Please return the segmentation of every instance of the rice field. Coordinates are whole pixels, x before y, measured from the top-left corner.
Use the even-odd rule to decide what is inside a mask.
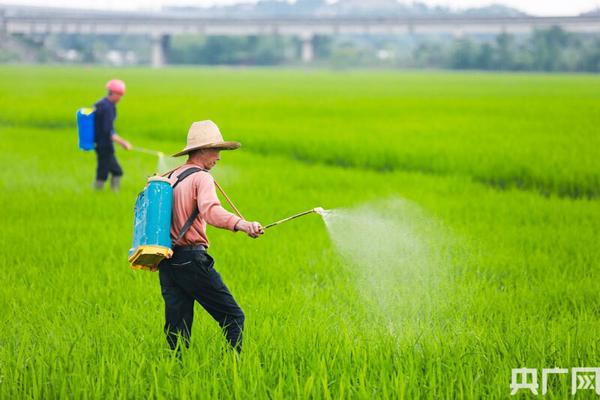
[[[0,239],[2,277],[0,291],[0,398],[283,398],[506,398],[511,396],[511,369],[600,367],[600,302],[598,298],[600,219],[600,76],[588,75],[503,74],[252,69],[126,69],[2,66],[0,72],[0,205],[2,212]],[[96,155],[77,150],[74,111],[103,97],[103,84],[115,76],[127,81],[127,94],[118,106],[117,131],[136,145],[173,153],[183,147],[190,122],[207,118],[217,122],[226,139],[242,141],[242,149],[223,153],[214,175],[246,217],[264,224],[318,206],[334,211],[335,219],[324,220],[315,215],[277,226],[258,239],[209,228],[210,250],[217,268],[247,315],[242,357],[230,352],[216,323],[197,305],[191,348],[178,359],[169,351],[162,332],[164,311],[157,274],[129,270],[126,258],[131,243],[134,199],[158,163],[149,155],[117,150],[125,175],[120,193],[91,191]],[[546,398],[571,398],[570,375],[551,377]],[[522,390],[520,398],[535,397]]]

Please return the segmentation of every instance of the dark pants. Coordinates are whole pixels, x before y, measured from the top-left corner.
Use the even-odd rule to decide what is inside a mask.
[[[220,275],[214,268],[214,259],[204,251],[176,250],[172,258],[167,260],[163,260],[159,265],[159,273],[162,295],[165,302],[165,324],[164,328],[169,346],[173,349],[177,348],[178,336],[181,336],[186,347],[188,347],[192,329],[194,306],[194,299],[219,323],[228,341],[237,351],[241,351],[243,326],[245,317],[243,312],[228,289],[223,282]]]
[[[108,177],[109,173],[114,177],[119,177],[123,175],[123,171],[116,158],[115,153],[113,148],[96,148],[97,161],[96,180],[99,181],[106,181]]]

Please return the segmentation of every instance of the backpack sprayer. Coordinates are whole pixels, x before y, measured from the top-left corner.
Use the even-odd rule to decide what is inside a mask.
[[[182,181],[192,174],[203,170],[199,168],[190,168],[179,175],[175,181],[169,177],[161,176],[153,176],[148,179],[148,183],[142,192],[137,197],[134,210],[134,227],[133,244],[129,251],[128,259],[132,269],[156,271],[160,262],[164,259],[172,256],[170,229],[171,223],[173,189]],[[308,214],[315,213],[322,215],[324,211],[320,206],[307,211],[299,213],[267,225],[262,229],[267,229]],[[215,185],[232,208],[237,216],[245,220],[240,212],[220,185],[214,180]],[[179,239],[184,235],[198,215],[196,210],[188,219],[178,234]],[[163,157],[163,153],[134,146],[132,150]]]

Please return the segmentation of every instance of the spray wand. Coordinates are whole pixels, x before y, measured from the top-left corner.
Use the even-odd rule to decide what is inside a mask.
[[[263,230],[289,221],[308,214],[315,213],[321,215],[325,215],[325,210],[321,207],[317,207],[310,210],[296,214],[291,216],[272,223],[267,225],[263,227]],[[225,198],[229,204],[234,210],[237,215],[244,220],[245,219],[241,214],[237,208],[233,203],[229,197],[218,183],[215,180],[214,182],[216,186]]]
[[[153,155],[160,157],[164,156],[164,154],[162,152],[154,150],[144,148],[136,146],[132,146],[131,150],[136,151],[142,153]]]
[[[263,229],[266,229],[286,222],[299,217],[313,213],[320,214],[318,215],[323,215],[324,211],[324,209],[320,207],[317,207],[310,210],[300,213],[291,216],[264,226]]]
[[[262,228],[265,229],[270,228],[274,226],[279,225],[286,222],[299,217],[313,213],[319,214],[320,215],[324,215],[325,211],[322,207],[317,207],[310,210],[300,213],[291,216],[272,223],[265,226]],[[225,198],[226,200],[233,209],[238,216],[244,220],[246,220],[241,214],[240,212],[219,184],[214,180],[215,185]]]

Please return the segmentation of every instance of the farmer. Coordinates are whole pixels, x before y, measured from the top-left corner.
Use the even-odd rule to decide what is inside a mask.
[[[95,149],[97,156],[97,160],[96,179],[93,187],[98,190],[102,190],[110,172],[111,176],[110,186],[112,190],[118,191],[123,171],[116,158],[113,142],[117,142],[126,150],[130,150],[132,147],[130,143],[115,133],[113,125],[117,115],[116,106],[125,92],[125,85],[123,81],[114,79],[109,81],[106,85],[108,92],[107,96],[95,103]]]
[[[161,289],[165,304],[165,316],[166,320],[164,328],[168,343],[171,349],[176,349],[179,335],[188,348],[193,323],[194,299],[220,324],[229,343],[240,353],[245,315],[214,267],[214,260],[207,252],[209,241],[206,234],[206,224],[233,231],[242,231],[255,238],[264,233],[261,225],[257,222],[249,222],[225,210],[221,205],[216,194],[215,183],[209,172],[220,159],[220,150],[233,150],[241,147],[239,142],[224,141],[217,125],[210,121],[193,122],[187,137],[187,146],[173,157],[187,155],[189,160],[169,175],[173,180],[190,168],[201,168],[174,186],[172,220],[170,233],[174,252],[172,258],[163,260],[159,265],[159,273]],[[186,232],[184,225],[190,226]]]

